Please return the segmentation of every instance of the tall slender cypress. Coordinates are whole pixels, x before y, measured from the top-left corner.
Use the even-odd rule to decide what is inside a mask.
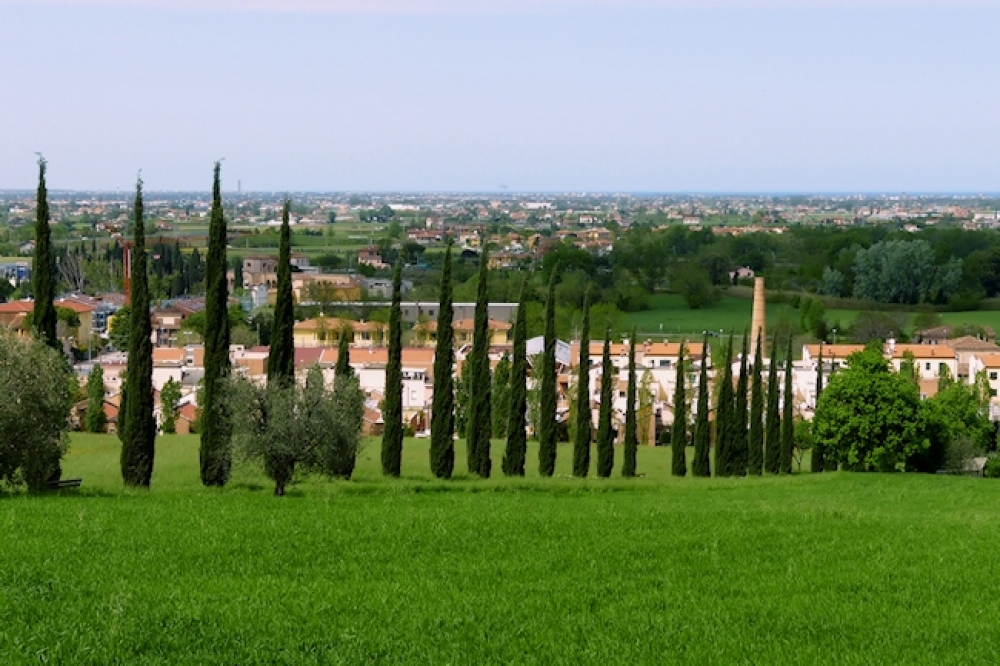
[[[403,441],[403,417],[402,394],[403,390],[402,369],[401,292],[401,260],[397,259],[394,271],[392,301],[389,320],[388,358],[386,370],[386,389],[383,408],[383,416],[384,426],[381,453],[382,474],[397,477],[401,475],[401,461]]]
[[[780,474],[792,474],[792,457],[794,442],[794,430],[793,407],[794,401],[792,377],[793,371],[793,359],[792,338],[790,334],[789,338],[785,363],[784,380],[781,448],[780,459]]]
[[[270,344],[267,372],[269,381],[278,381],[289,384],[294,378],[294,306],[291,276],[291,245],[289,219],[290,215],[290,201],[286,196],[283,206],[279,245],[279,256],[277,268],[277,290]]]
[[[434,366],[434,387],[431,424],[430,465],[435,476],[439,478],[451,478],[454,468],[454,377],[453,373],[454,363],[452,273],[452,256],[453,242],[449,239],[445,254],[441,278],[439,308],[437,320],[437,335]]]
[[[522,283],[521,294],[514,325],[513,360],[511,375],[511,386],[506,448],[502,463],[503,473],[507,476],[524,476],[527,441],[526,428],[527,392],[526,388],[527,366],[526,344],[527,338],[527,320],[526,299],[527,280]]]
[[[638,442],[636,416],[636,399],[637,383],[635,359],[635,347],[636,329],[633,328],[630,338],[628,364],[627,398],[626,403],[624,447],[624,456],[622,472],[622,476],[628,478],[636,476]]]
[[[540,475],[550,477],[554,474],[557,454],[556,413],[557,404],[556,391],[556,362],[555,351],[556,347],[555,324],[555,280],[556,274],[554,270],[550,278],[546,302],[543,356],[541,367],[539,421],[538,427],[539,437],[539,467]]]
[[[817,439],[813,444],[810,464],[811,472],[818,473],[825,471],[825,450],[822,442]],[[817,404],[822,387],[823,380],[822,373],[823,367],[822,344],[821,342],[817,362],[816,400]]]
[[[740,364],[740,373],[737,384],[732,424],[733,423],[730,454],[733,475],[745,477],[747,470],[748,447],[747,434],[749,380],[748,357],[748,346],[749,334],[745,332],[743,338],[742,350]]]
[[[337,361],[335,367],[335,379],[353,377],[353,369],[350,363],[350,343],[351,329],[347,326],[341,331],[338,346],[338,352]]]
[[[573,458],[573,475],[577,477],[586,477],[589,473],[591,452],[592,428],[592,419],[590,403],[589,373],[590,369],[589,350],[590,337],[589,332],[589,297],[585,295],[583,309],[583,317],[581,330],[577,388],[576,403],[576,416]]]
[[[32,323],[36,335],[49,347],[62,351],[57,335],[57,315],[54,303],[56,283],[54,272],[55,264],[52,248],[49,221],[50,213],[48,204],[46,179],[47,161],[39,155],[39,180],[37,189],[35,239],[32,272],[32,285],[34,300]]]
[[[687,472],[686,456],[687,436],[687,411],[685,377],[685,343],[681,340],[676,371],[674,402],[674,421],[671,429],[672,475],[683,477]]]
[[[824,380],[823,373],[822,350],[822,344],[821,343],[818,361],[817,372],[816,397],[816,402],[817,408],[819,401],[823,389]],[[831,455],[827,455],[824,448],[824,472],[837,471],[838,466],[835,458]]]
[[[764,391],[762,373],[762,337],[763,331],[758,331],[756,338],[756,346],[752,369],[751,394],[751,402],[749,416],[747,473],[753,475],[759,475],[763,474],[764,442]]]
[[[730,334],[725,354],[723,372],[721,383],[718,393],[718,399],[716,411],[716,429],[715,472],[716,476],[732,476],[732,468],[729,450],[733,427],[732,422],[734,409],[733,404],[732,363],[733,336]]]
[[[765,450],[765,470],[771,474],[778,474],[780,470],[781,430],[780,411],[779,407],[780,397],[780,387],[778,378],[777,333],[773,337],[767,384],[767,404]]]
[[[614,434],[612,420],[612,412],[615,386],[617,382],[617,374],[611,360],[610,347],[611,330],[609,326],[605,333],[602,361],[600,404],[597,439],[597,475],[602,478],[609,478],[612,474],[614,463]]]
[[[707,477],[711,475],[710,458],[710,449],[711,439],[709,415],[709,397],[707,368],[708,362],[708,339],[706,334],[703,341],[703,349],[701,357],[701,366],[699,374],[698,399],[694,438],[694,457],[692,463],[692,472],[694,476]]]
[[[132,292],[129,317],[129,328],[128,361],[125,387],[128,394],[122,426],[121,470],[126,486],[149,487],[153,470],[155,447],[156,424],[153,414],[152,354],[150,306],[144,233],[142,183],[141,177],[137,182],[134,209],[134,232],[131,268]]]
[[[474,318],[473,349],[468,361],[472,363],[472,378],[470,388],[469,422],[467,439],[469,472],[478,474],[481,478],[489,478],[491,471],[490,439],[492,434],[492,419],[491,410],[492,388],[489,359],[488,299],[488,252],[483,248],[480,259],[476,305]]]
[[[210,218],[209,241],[205,270],[206,295],[205,300],[206,321],[204,343],[205,386],[200,445],[200,466],[202,483],[207,486],[223,486],[228,480],[231,467],[231,432],[229,412],[222,400],[222,381],[228,376],[230,368],[230,331],[228,315],[228,297],[226,245],[227,233],[221,195],[220,172],[221,164],[217,161],[214,168],[213,199]]]

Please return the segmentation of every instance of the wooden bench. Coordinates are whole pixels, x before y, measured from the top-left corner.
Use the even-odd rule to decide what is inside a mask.
[[[79,488],[82,483],[82,479],[79,478],[75,479],[65,479],[47,482],[47,488],[51,490],[57,490],[71,488]]]

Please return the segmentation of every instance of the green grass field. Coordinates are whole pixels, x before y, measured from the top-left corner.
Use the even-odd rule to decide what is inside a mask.
[[[997,485],[982,479],[836,474],[718,480],[668,477],[669,449],[642,449],[638,468],[648,476],[631,482],[567,479],[569,448],[561,448],[557,479],[537,480],[532,451],[527,479],[432,481],[427,473],[427,441],[407,440],[403,481],[379,477],[377,444],[367,448],[353,482],[306,481],[279,499],[253,470],[240,470],[226,489],[202,489],[197,478],[197,440],[192,437],[162,437],[151,492],[123,491],[117,471],[117,442],[113,437],[77,435],[65,464],[65,475],[84,477],[83,489],[44,497],[0,495],[0,663],[146,664],[515,663],[552,664],[758,663],[771,664],[995,663],[1000,655],[1000,594],[990,566],[999,549]]]

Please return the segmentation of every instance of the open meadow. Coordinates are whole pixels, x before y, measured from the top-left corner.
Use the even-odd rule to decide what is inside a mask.
[[[225,489],[204,489],[198,481],[196,437],[161,437],[151,492],[123,491],[118,471],[116,438],[75,434],[64,475],[84,477],[83,488],[43,497],[0,495],[0,663],[148,664],[509,663],[563,664],[714,663],[952,664],[995,663],[1000,656],[1000,591],[989,567],[1000,548],[998,486],[988,480],[931,476],[836,474],[748,479],[670,479],[668,449],[642,448],[634,482],[566,479],[570,450],[561,446],[557,479],[537,479],[531,450],[528,478],[440,482],[429,479],[426,440],[407,440],[402,480],[383,480],[378,473],[378,443],[369,443],[352,483],[307,479],[282,498],[272,497],[270,483],[251,470],[240,470]],[[457,469],[464,469],[464,450],[459,445]],[[502,449],[494,445],[494,470]]]

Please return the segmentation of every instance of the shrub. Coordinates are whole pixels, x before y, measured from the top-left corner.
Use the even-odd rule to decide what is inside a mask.
[[[987,461],[984,470],[984,476],[988,478],[1000,478],[1000,456],[991,456]]]

